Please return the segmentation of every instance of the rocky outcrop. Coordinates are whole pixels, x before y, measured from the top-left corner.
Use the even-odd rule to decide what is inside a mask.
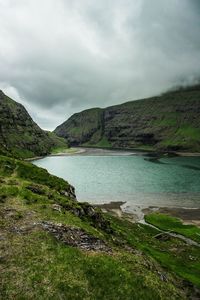
[[[16,102],[8,97],[0,90],[0,152],[4,154],[11,154],[17,157],[29,157],[45,155],[50,152],[51,148],[55,146],[55,142],[53,138],[46,132],[41,129],[32,119],[24,107],[20,104]]]
[[[83,145],[118,148],[148,148],[171,151],[170,150],[200,151],[200,84],[193,87],[182,89],[164,94],[160,96],[150,98],[136,101],[132,101],[119,105],[113,106],[103,109],[96,108],[75,114],[62,124],[55,129],[55,133],[59,136],[69,139],[72,145]]]
[[[108,247],[103,240],[101,240],[89,234],[85,231],[84,230],[77,227],[71,226],[67,226],[63,224],[57,224],[50,222],[42,222],[41,224],[44,229],[50,233],[59,241],[67,245],[80,248],[81,249],[87,251],[96,251],[111,252],[111,248]]]

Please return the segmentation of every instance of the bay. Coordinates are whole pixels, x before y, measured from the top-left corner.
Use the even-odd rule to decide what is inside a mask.
[[[155,159],[144,155],[127,155],[117,151],[109,155],[85,155],[63,156],[52,156],[33,161],[33,163],[48,170],[52,174],[56,175],[65,179],[75,187],[77,198],[80,201],[87,201],[91,203],[107,203],[113,201],[121,201],[126,202],[126,207],[131,209],[137,205],[144,207],[154,206],[181,207],[185,207],[196,208],[200,207],[200,157],[179,157]]]

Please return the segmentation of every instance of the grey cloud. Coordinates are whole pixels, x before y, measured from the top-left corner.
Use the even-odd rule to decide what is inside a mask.
[[[72,114],[83,109],[95,106],[106,106],[129,100],[150,96],[164,91],[179,84],[190,84],[200,77],[200,41],[199,37],[200,19],[200,8],[199,1],[193,0],[134,0],[104,0],[100,1],[84,0],[40,0],[0,0],[0,87],[11,96],[17,96],[17,100],[25,104],[35,121],[44,128],[52,129]]]

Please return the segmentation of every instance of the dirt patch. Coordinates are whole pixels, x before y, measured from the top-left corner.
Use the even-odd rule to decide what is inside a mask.
[[[97,204],[93,206],[97,207],[107,210],[117,209],[121,209],[121,206],[127,202],[117,201],[119,202],[115,201],[117,202],[103,203],[105,204]]]
[[[92,206],[100,208],[104,213],[109,213],[116,217],[122,218],[130,221],[134,223],[141,219],[137,213],[139,211],[136,211],[136,213],[127,211],[126,210],[123,206],[127,202],[117,201],[116,202],[112,202],[100,204],[96,204]]]
[[[104,213],[108,212],[115,216],[120,217],[120,218],[123,217],[123,213],[124,214],[122,210],[121,206],[127,202],[123,202],[119,201],[118,202],[114,202],[99,204],[94,205],[94,207],[100,208]]]
[[[76,227],[68,226],[61,224],[57,224],[50,222],[42,222],[41,224],[43,228],[44,229],[50,233],[59,241],[63,242],[63,243],[71,246],[80,248],[80,249],[88,251],[101,251],[110,253],[112,249],[108,247],[105,243],[105,242],[87,233],[82,229]]]

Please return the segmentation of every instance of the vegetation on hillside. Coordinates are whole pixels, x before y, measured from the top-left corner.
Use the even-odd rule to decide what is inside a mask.
[[[119,105],[108,107],[104,109],[96,108],[77,113],[72,116],[62,124],[57,127],[54,132],[59,136],[67,138],[72,145],[86,145],[96,147],[129,148],[135,148],[144,149],[149,147],[153,150],[166,151],[192,151],[190,152],[200,151],[200,85],[171,92],[155,97],[136,101],[132,101]]]
[[[187,299],[198,296],[200,285],[200,262],[199,247],[189,246],[180,239],[170,237],[165,240],[155,238],[160,231],[145,225],[134,223],[105,214],[86,203],[78,203],[75,198],[74,189],[66,181],[50,174],[45,170],[29,163],[6,157],[0,156],[0,277],[0,298],[5,299],[121,299],[170,299]]]
[[[24,107],[20,104],[8,97],[0,90],[0,153],[5,155],[12,156],[20,158],[28,158],[36,156],[40,156],[49,154],[54,148],[59,147],[68,147],[68,144],[65,139],[60,138],[54,134],[43,131],[32,119]]]
[[[196,226],[192,225],[186,225],[181,223],[183,222],[179,219],[168,215],[157,213],[152,213],[145,216],[145,220],[149,223],[163,230],[167,231],[171,231],[176,233],[181,234],[199,243],[200,245],[200,228]]]

